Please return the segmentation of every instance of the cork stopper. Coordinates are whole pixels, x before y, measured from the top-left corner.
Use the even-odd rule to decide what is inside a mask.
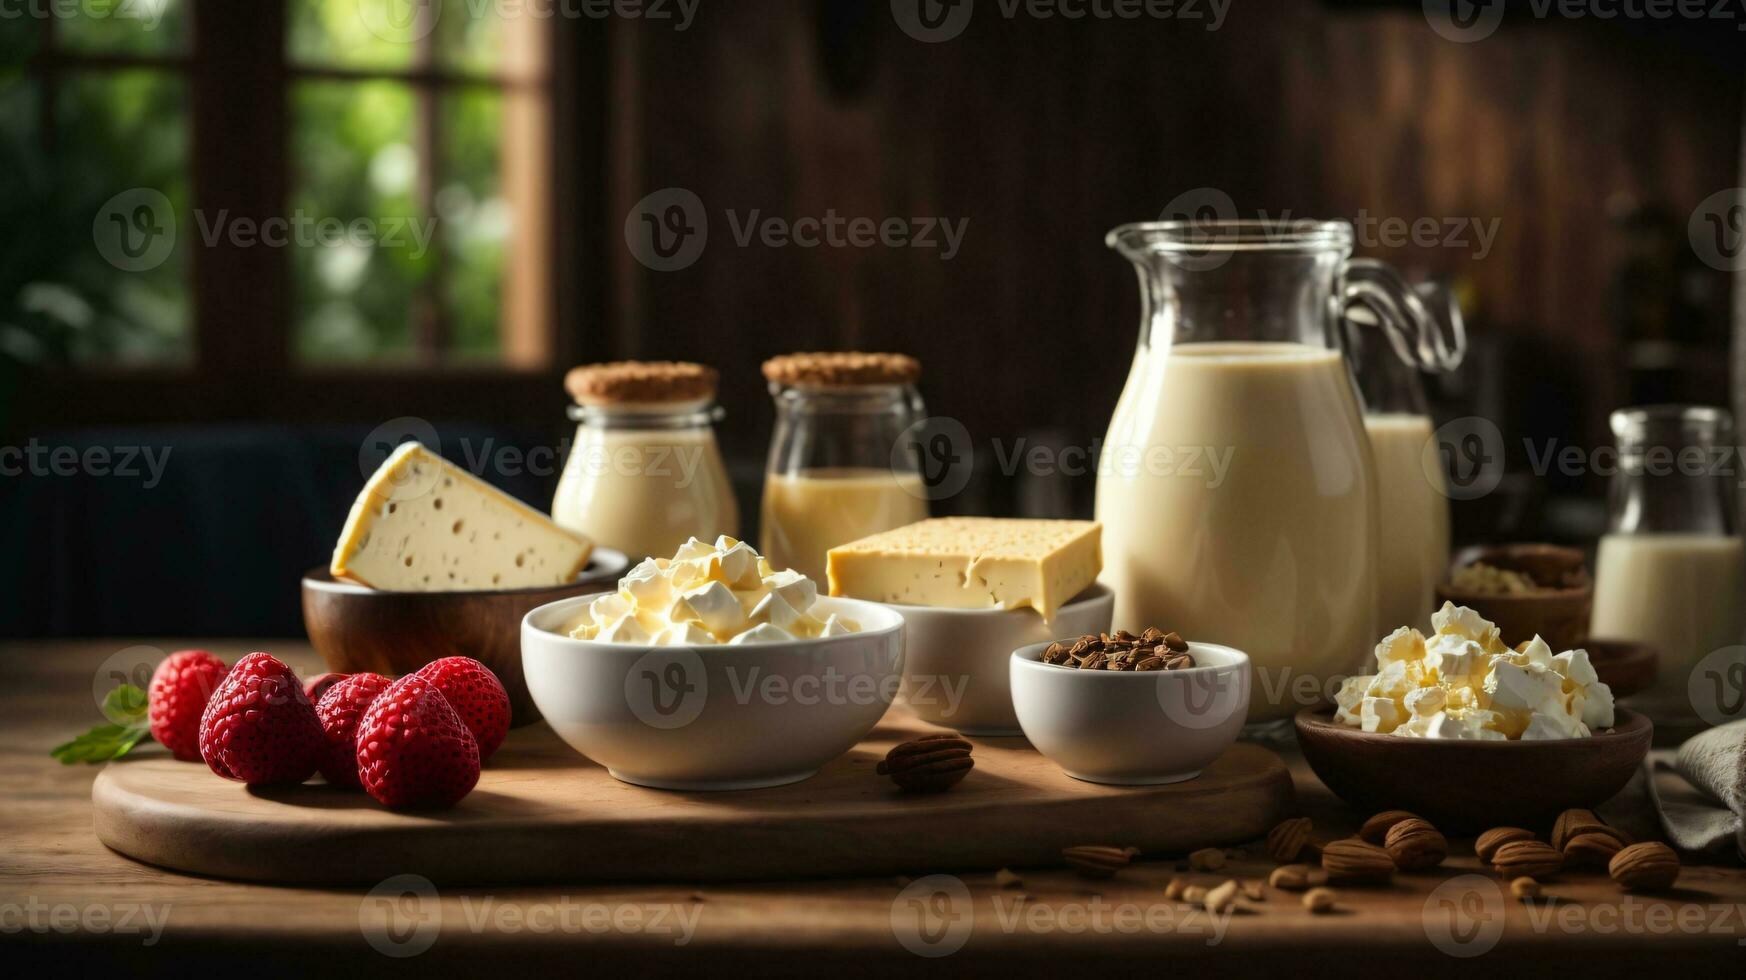
[[[572,369],[566,376],[565,387],[578,405],[606,405],[681,402],[711,399],[716,395],[719,375],[714,368],[694,363],[665,361],[650,362],[623,361],[583,365]]]
[[[921,365],[915,358],[899,353],[873,353],[847,351],[796,353],[771,358],[762,365],[762,372],[768,381],[779,384],[836,387],[893,384],[914,384],[920,377]]]

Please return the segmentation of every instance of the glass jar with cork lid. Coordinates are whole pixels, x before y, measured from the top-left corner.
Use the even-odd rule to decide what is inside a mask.
[[[914,424],[927,416],[916,386],[921,370],[919,362],[904,354],[835,352],[791,354],[769,360],[762,366],[777,412],[762,501],[760,549],[774,566],[792,568],[824,584],[826,553],[831,547],[928,518],[928,494],[913,447]]]
[[[557,524],[583,533],[598,544],[625,552],[634,561],[642,557],[670,555],[691,536],[713,541],[718,535],[738,536],[738,507],[712,428],[724,415],[715,401],[719,375],[714,368],[692,363],[626,361],[575,367],[566,378],[566,387],[575,402],[567,414],[577,425],[575,440],[555,495],[552,515]]]

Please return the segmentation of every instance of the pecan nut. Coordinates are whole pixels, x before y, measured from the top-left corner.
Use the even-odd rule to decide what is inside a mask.
[[[876,773],[890,777],[905,792],[941,792],[949,789],[963,779],[974,766],[971,743],[956,734],[934,734],[895,746],[876,767]]]
[[[1532,841],[1538,839],[1534,833],[1526,829],[1514,827],[1497,827],[1482,833],[1475,842],[1475,853],[1482,862],[1488,864],[1493,863],[1496,851],[1505,844],[1518,841]]]
[[[1118,871],[1127,866],[1139,852],[1136,848],[1123,848],[1101,845],[1081,845],[1063,848],[1062,855],[1067,864],[1083,877],[1101,879],[1113,877]]]
[[[1415,817],[1392,824],[1386,836],[1384,846],[1400,870],[1421,870],[1437,866],[1443,862],[1448,854],[1448,843],[1443,834],[1427,821]]]
[[[1394,860],[1384,848],[1358,839],[1346,839],[1329,843],[1322,849],[1322,864],[1331,882],[1360,882],[1381,883],[1390,881],[1396,868]]]
[[[1417,819],[1416,815],[1404,810],[1388,810],[1374,815],[1364,822],[1357,836],[1365,842],[1377,845],[1384,844],[1389,828],[1406,819]]]
[[[1283,821],[1270,831],[1266,840],[1266,847],[1269,854],[1279,864],[1288,864],[1296,861],[1309,843],[1312,824],[1309,818],[1299,817]]]
[[[1680,862],[1677,854],[1668,846],[1659,842],[1644,842],[1625,847],[1613,856],[1608,866],[1609,875],[1624,888],[1634,891],[1661,891],[1672,887],[1680,872]]]
[[[1554,874],[1563,868],[1564,855],[1551,845],[1535,840],[1507,842],[1496,849],[1491,862],[1498,873],[1508,878],[1525,877],[1543,878]]]

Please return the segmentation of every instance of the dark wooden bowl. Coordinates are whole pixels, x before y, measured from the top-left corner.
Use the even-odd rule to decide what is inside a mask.
[[[1463,549],[1452,567],[1459,568],[1477,562],[1526,574],[1549,590],[1527,595],[1483,595],[1454,589],[1447,581],[1436,586],[1437,604],[1447,601],[1473,608],[1500,628],[1504,641],[1513,646],[1539,635],[1557,652],[1583,647],[1587,639],[1593,599],[1592,581],[1586,569],[1582,550],[1546,544],[1509,544]]]
[[[308,637],[331,671],[343,673],[373,672],[394,676],[410,673],[439,658],[461,655],[478,659],[498,675],[510,697],[517,727],[540,720],[523,678],[520,653],[520,623],[529,611],[547,603],[610,588],[629,564],[621,552],[597,548],[578,581],[564,586],[511,590],[414,593],[381,591],[333,579],[326,568],[313,569],[302,580],[303,614]]]
[[[1618,794],[1642,763],[1650,747],[1653,727],[1646,715],[1618,708],[1615,727],[1585,739],[1522,742],[1431,740],[1368,733],[1336,723],[1330,710],[1304,709],[1294,720],[1302,752],[1321,781],[1346,802],[1364,813],[1403,808],[1428,820],[1447,833],[1479,832],[1498,825],[1545,828],[1566,808],[1595,806]]]
[[[1654,647],[1635,641],[1605,639],[1590,637],[1585,646],[1591,661],[1602,682],[1608,685],[1615,698],[1623,698],[1647,689],[1653,684],[1658,670],[1659,653]]]

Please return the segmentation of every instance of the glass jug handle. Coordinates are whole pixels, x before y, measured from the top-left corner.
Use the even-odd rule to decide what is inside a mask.
[[[1410,286],[1391,265],[1375,259],[1355,258],[1347,262],[1344,306],[1360,305],[1369,310],[1378,320],[1398,356],[1408,365],[1430,373],[1446,373],[1458,367],[1465,356],[1467,345],[1465,326],[1457,301],[1446,290],[1435,290],[1429,302]]]

